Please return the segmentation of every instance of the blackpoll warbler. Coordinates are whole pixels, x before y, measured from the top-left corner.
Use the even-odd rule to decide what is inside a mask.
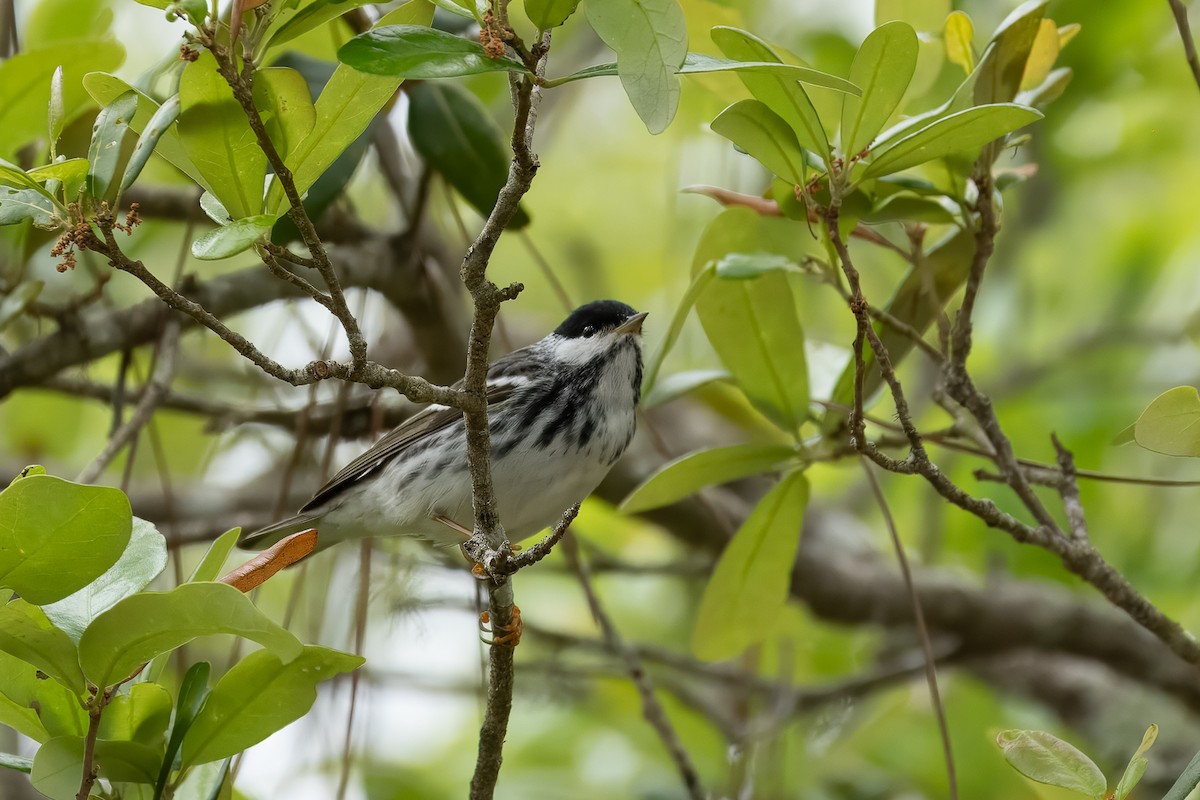
[[[501,357],[488,368],[488,393],[493,479],[500,520],[510,540],[526,538],[554,524],[565,510],[591,493],[625,451],[633,436],[642,375],[641,328],[646,314],[611,299],[577,307],[558,328],[537,343]],[[295,532],[316,527],[321,549],[343,540],[380,535],[410,535],[447,545],[462,545],[474,525],[462,412],[434,404],[405,421],[335,475],[295,516],[243,536],[238,544],[247,547],[266,547]]]

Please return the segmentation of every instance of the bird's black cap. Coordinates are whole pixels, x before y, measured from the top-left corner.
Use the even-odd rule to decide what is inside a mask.
[[[614,300],[598,300],[583,305],[574,310],[558,327],[554,332],[558,336],[566,338],[577,338],[589,336],[596,332],[614,329],[637,314],[636,310],[624,303]]]

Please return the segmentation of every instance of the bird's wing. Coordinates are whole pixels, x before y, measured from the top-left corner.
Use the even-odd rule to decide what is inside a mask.
[[[327,501],[394,458],[416,442],[451,425],[462,417],[462,410],[439,405],[432,405],[415,414],[396,427],[363,453],[350,462],[322,487],[301,509],[301,513],[311,510]],[[521,349],[499,359],[489,367],[487,398],[489,410],[506,400],[525,384],[532,370]],[[461,388],[462,380],[450,387],[454,389]]]

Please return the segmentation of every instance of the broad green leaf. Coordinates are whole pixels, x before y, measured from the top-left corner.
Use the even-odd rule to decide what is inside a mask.
[[[923,334],[927,331],[952,297],[956,295],[966,279],[974,251],[974,234],[966,229],[952,233],[928,249],[924,260],[920,265],[909,270],[886,306],[888,313]],[[898,367],[915,346],[909,337],[887,326],[876,324],[876,331],[889,353],[893,366]],[[852,361],[841,374],[830,400],[849,409],[853,402],[855,368]],[[882,380],[869,345],[864,356],[867,368],[864,383],[864,402],[868,402],[881,385]],[[822,428],[827,434],[845,424],[847,413],[843,408],[827,412]]]
[[[86,688],[83,674],[79,668],[77,648],[68,636],[53,623],[41,609],[21,599],[15,599],[0,608],[0,650],[31,664],[78,695],[82,695]]]
[[[935,224],[954,224],[957,218],[943,205],[934,199],[906,194],[895,194],[890,196],[864,216],[864,220],[873,223],[893,221],[917,221]]]
[[[44,286],[44,281],[27,281],[18,285],[0,300],[0,331],[22,314],[27,307],[37,298]]]
[[[192,244],[192,256],[202,260],[219,260],[246,251],[262,238],[269,234],[276,220],[275,216],[268,214],[240,218],[221,227],[207,232]]]
[[[75,800],[79,790],[83,767],[84,741],[83,737],[57,737],[44,744],[35,755],[30,780],[37,790],[53,800]],[[99,739],[96,743],[94,760],[99,769],[99,775],[112,781],[139,783],[152,783],[159,767],[160,757],[154,748],[134,742]]]
[[[891,142],[876,153],[862,174],[864,180],[901,171],[953,153],[970,152],[972,159],[980,148],[993,140],[1042,118],[1042,114],[1036,110],[1010,103],[977,106],[945,117],[900,139]]]
[[[270,35],[269,47],[277,47],[325,24],[365,4],[369,0],[317,0],[303,7]]]
[[[317,684],[339,674],[352,671],[365,663],[361,657],[316,646],[306,646],[300,654],[285,665],[273,652],[263,650],[252,653],[230,669],[212,690],[184,739],[182,752],[184,766],[226,758],[247,749],[307,713],[315,700]]]
[[[799,266],[787,256],[776,254],[758,252],[760,253],[729,253],[716,262],[715,267],[717,276],[723,279],[730,280],[752,279],[773,271],[793,272],[799,270]]]
[[[703,660],[722,660],[740,655],[747,647],[759,643],[768,635],[787,599],[792,569],[799,543],[803,518],[808,499],[808,484],[802,472],[792,472],[764,496],[724,549],[703,592],[692,637],[692,651]]]
[[[1158,728],[1157,724],[1151,724],[1145,732],[1141,743],[1129,762],[1117,785],[1114,794],[1114,800],[1124,800],[1141,779],[1145,772],[1148,764],[1145,754],[1154,743],[1158,734]]]
[[[428,79],[459,77],[489,72],[513,72],[528,73],[528,69],[518,60],[506,55],[493,59],[488,55],[478,40],[464,38],[420,24],[386,24],[359,35],[342,46],[338,52],[339,61],[362,72],[399,78]]]
[[[87,176],[89,165],[87,159],[81,158],[71,158],[57,161],[51,164],[33,168],[26,173],[30,179],[39,182],[51,180],[58,180],[68,185],[77,184]]]
[[[943,22],[952,9],[951,0],[875,0],[875,25],[880,26],[888,22],[897,20],[906,22],[919,32],[936,32],[940,30]]]
[[[408,121],[409,137],[414,148],[430,168],[439,173],[485,218],[490,214],[498,195],[508,176],[509,160],[504,135],[483,106],[469,91],[449,82],[423,82],[409,91],[410,107]],[[519,207],[509,227],[515,230],[529,224],[529,216]]]
[[[32,475],[14,483],[0,493],[0,585],[14,590],[32,604],[47,604],[70,595],[101,575],[119,558],[130,538],[132,516],[127,496],[117,489],[76,484],[49,475]]]
[[[719,369],[698,369],[672,374],[656,381],[651,391],[643,395],[642,406],[647,409],[668,403],[714,382],[732,382],[732,376],[729,372]]]
[[[38,228],[51,229],[56,228],[54,203],[46,197],[44,192],[32,189],[18,189],[0,184],[0,226],[19,223],[29,219]]]
[[[60,65],[63,69],[62,91],[63,107],[68,119],[81,111],[87,97],[80,83],[85,69],[113,70],[124,61],[124,48],[117,42],[108,40],[74,41],[67,52],[59,45],[26,50],[0,63],[0,158],[11,158],[19,148],[29,143],[42,140],[47,136],[46,123],[51,96],[53,76]]]
[[[1134,439],[1142,448],[1167,455],[1200,457],[1200,394],[1193,386],[1180,386],[1166,391],[1153,400],[1137,419],[1134,428]]]
[[[147,123],[132,153],[121,184],[121,191],[124,192],[140,174],[163,136],[175,122],[181,111],[180,97],[176,94],[164,101]]]
[[[255,215],[261,212],[266,166],[266,158],[259,146],[243,110],[234,97],[230,88],[218,72],[214,58],[206,51],[185,66],[179,84],[180,103],[179,134],[188,157],[205,180],[210,191],[219,198],[234,219]]]
[[[51,604],[42,607],[51,621],[77,644],[87,627],[98,615],[126,597],[145,588],[165,567],[167,559],[165,539],[153,524],[134,516],[130,540],[119,560],[101,576],[70,596]]]
[[[158,103],[145,94],[135,89],[117,77],[101,72],[91,72],[84,76],[83,85],[94,100],[102,105],[106,105],[125,92],[131,90],[137,92],[137,111],[129,125],[135,133],[143,133],[147,124],[155,115],[160,107]],[[185,174],[207,189],[208,183],[199,172],[189,158],[180,138],[176,124],[167,128],[160,136],[155,152]]]
[[[1020,90],[1027,90],[1037,87],[1046,79],[1058,58],[1060,50],[1060,39],[1057,26],[1053,20],[1044,18],[1040,22],[1038,30],[1026,61],[1020,85]]]
[[[733,104],[720,113],[710,124],[712,130],[730,140],[739,148],[757,160],[772,173],[795,185],[803,185],[806,181],[804,156],[792,128],[768,107],[758,100],[746,99]]]
[[[241,532],[240,526],[225,532],[214,541],[189,578],[188,582],[215,581],[222,573],[222,567],[236,544]]]
[[[1068,743],[1044,731],[1022,730],[1004,730],[997,735],[996,741],[1003,751],[1005,759],[1017,770],[1034,781],[1063,788],[1084,794],[1097,800],[1103,800],[1108,786],[1102,772],[1090,758]]]
[[[305,78],[296,70],[284,67],[270,67],[259,70],[256,74],[253,88],[255,104],[260,111],[269,135],[279,154],[286,160],[291,151],[311,133],[316,120],[316,113]]]
[[[108,34],[113,18],[112,9],[99,4],[94,0],[40,0],[30,8],[23,27],[21,41],[22,49],[34,49],[52,45],[57,47],[74,58],[73,48],[81,41],[98,39]]]
[[[669,324],[663,340],[649,360],[643,381],[642,390],[645,395],[651,394],[655,386],[657,375],[667,354],[674,345],[689,314],[697,299],[710,281],[715,277],[715,265],[706,265],[694,275],[692,281],[676,309]]]
[[[737,61],[710,56],[698,53],[688,53],[683,64],[677,71],[677,75],[704,74],[721,72],[758,73],[773,75],[850,94],[860,94],[858,87],[849,81],[817,70],[790,64],[767,61]],[[589,78],[614,76],[619,75],[618,65],[614,63],[604,63],[582,69],[575,73],[546,81],[548,86],[559,86],[572,82]]]
[[[762,74],[749,71],[738,71],[738,77],[756,99],[762,102],[791,126],[800,145],[817,154],[824,160],[829,160],[829,145],[823,125],[807,94],[796,79],[773,73]],[[736,61],[773,62],[781,60],[767,43],[747,32],[731,27],[717,26],[712,29],[711,38],[725,56]]]
[[[16,165],[0,159],[0,184],[19,189],[30,189],[40,194],[47,200],[53,199],[45,189],[40,181]]]
[[[210,666],[208,662],[197,662],[191,666],[185,675],[180,688],[176,709],[165,754],[156,785],[156,796],[162,795],[172,768],[175,763],[186,736],[196,719],[209,694],[209,684]]]
[[[39,677],[39,668],[0,649],[0,722],[39,742],[44,742],[59,735],[82,735],[87,731],[88,720],[78,694],[58,682]]]
[[[947,59],[953,63],[962,67],[968,76],[975,69],[974,34],[974,29],[972,21],[969,15],[962,11],[954,11],[946,17],[943,29],[943,37]]]
[[[645,480],[622,501],[619,510],[625,513],[636,513],[668,505],[691,495],[703,488],[775,470],[798,456],[794,448],[782,445],[737,445],[693,452],[671,461]]]
[[[226,785],[231,759],[199,765],[188,770],[174,794],[175,800],[232,800],[232,787]]]
[[[234,634],[253,640],[290,660],[300,652],[301,645],[294,636],[267,618],[237,589],[223,583],[187,583],[165,593],[141,593],[126,598],[97,618],[86,630],[79,644],[81,665],[85,674],[96,686],[108,686],[127,677],[138,667],[158,654],[170,651],[200,636],[216,634]]]
[[[575,12],[580,0],[525,0],[524,5],[527,16],[540,30],[548,30],[562,25],[568,17]]]
[[[369,75],[343,64],[337,67],[315,103],[316,119],[311,132],[292,152],[287,160],[298,191],[305,193],[317,180],[360,135],[394,94],[403,79],[392,76],[385,77]],[[411,0],[382,18],[376,27],[393,25],[427,25],[432,21],[433,6],[425,0]],[[277,182],[270,189],[266,210],[277,215],[281,214],[287,202]]]
[[[588,21],[599,36],[617,55],[618,74],[629,100],[651,134],[663,132],[674,117],[678,106],[680,87],[675,73],[683,66],[687,53],[687,32],[685,18],[677,0],[588,0],[585,6]]]
[[[863,42],[853,60],[849,77],[862,91],[861,97],[848,95],[843,99],[840,150],[849,159],[869,147],[888,119],[898,106],[915,71],[918,52],[917,36],[911,26],[906,23],[896,21],[887,23],[875,29]]]
[[[56,154],[57,144],[66,122],[66,114],[63,95],[63,69],[61,65],[56,67],[51,78],[51,89],[47,115],[50,151],[52,159]]]
[[[89,166],[87,192],[96,203],[111,198],[109,188],[113,181],[121,157],[122,143],[137,108],[137,95],[132,90],[121,95],[101,110],[95,121],[88,155]]]
[[[26,773],[30,773],[32,768],[32,760],[12,753],[0,752],[0,768],[4,768]]]
[[[1011,13],[999,27],[993,36],[985,57],[980,61],[974,83],[974,104],[979,105],[1011,102],[1020,88],[1027,61],[1037,36],[1048,0],[1029,0]]]
[[[171,717],[173,703],[170,692],[158,683],[142,682],[129,685],[128,694],[118,694],[105,708],[100,722],[99,737],[103,739],[133,741],[161,750]]]

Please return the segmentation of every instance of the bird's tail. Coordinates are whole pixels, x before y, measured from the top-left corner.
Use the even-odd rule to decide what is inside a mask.
[[[236,544],[243,549],[264,549],[273,545],[289,535],[314,527],[320,515],[308,514],[298,514],[254,531],[242,534]]]

